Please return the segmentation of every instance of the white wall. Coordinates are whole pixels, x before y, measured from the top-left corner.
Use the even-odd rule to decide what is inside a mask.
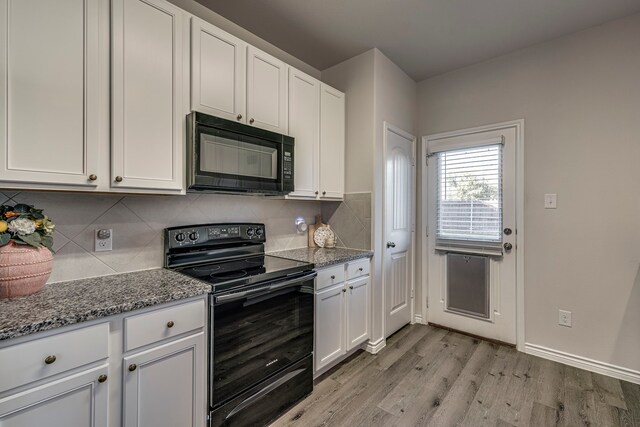
[[[382,279],[382,271],[383,237],[382,233],[383,139],[383,122],[386,121],[413,134],[417,131],[416,103],[417,97],[417,84],[405,73],[377,49],[372,49],[364,53],[341,63],[322,72],[322,80],[346,93],[346,178],[345,187],[347,192],[372,192],[372,247],[376,254],[373,259],[373,277],[372,296],[373,312],[371,341],[375,342],[384,339],[384,315]]]
[[[526,342],[535,344],[635,370],[640,370],[640,190],[640,16],[635,15],[424,81],[419,84],[419,110],[420,134],[424,135],[521,118],[525,118],[525,294]],[[573,328],[558,326],[558,308],[573,311]],[[543,210],[544,193],[558,193],[558,210]]]
[[[254,46],[272,55],[290,65],[316,78],[320,79],[320,71],[252,33],[199,3],[194,0],[167,0],[170,2],[190,13],[220,28]]]

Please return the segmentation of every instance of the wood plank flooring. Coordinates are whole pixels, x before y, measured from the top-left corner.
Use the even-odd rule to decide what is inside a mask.
[[[366,427],[389,426],[571,426],[640,426],[640,386],[518,352],[514,349],[425,325],[412,325],[402,329],[387,340],[387,346],[377,355],[361,352],[326,374],[317,382],[313,393],[277,420],[271,427],[305,426]]]

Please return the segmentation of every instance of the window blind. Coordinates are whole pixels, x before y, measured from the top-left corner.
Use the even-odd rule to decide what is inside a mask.
[[[465,148],[439,152],[435,154],[437,167],[437,208],[436,249],[502,255],[502,143],[477,147]]]

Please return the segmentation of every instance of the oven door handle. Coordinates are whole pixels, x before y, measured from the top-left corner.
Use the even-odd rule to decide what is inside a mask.
[[[277,290],[291,286],[299,284],[301,282],[307,281],[313,279],[318,275],[315,271],[303,276],[281,282],[271,285],[268,289],[271,291]]]
[[[296,285],[302,282],[310,280],[316,277],[317,273],[315,271],[306,275],[274,284],[249,291],[243,291],[215,297],[215,302],[218,303],[235,301],[256,294],[262,294]]]

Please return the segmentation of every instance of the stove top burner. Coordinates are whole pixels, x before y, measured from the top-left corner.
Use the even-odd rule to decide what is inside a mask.
[[[263,281],[272,280],[305,271],[313,269],[312,264],[261,254],[257,256],[251,256],[235,259],[206,262],[200,265],[177,269],[184,274],[205,281],[214,285],[214,292],[258,283]]]

